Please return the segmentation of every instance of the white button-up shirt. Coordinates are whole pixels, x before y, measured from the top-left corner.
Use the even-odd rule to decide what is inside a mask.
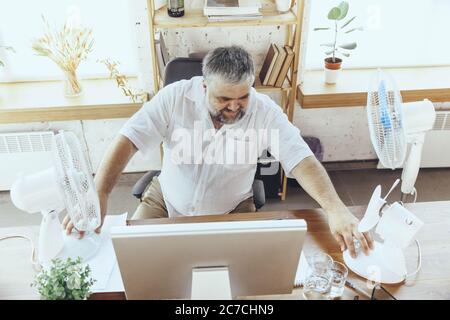
[[[170,217],[182,215],[186,216],[229,213],[241,202],[252,196],[252,185],[257,167],[256,160],[266,149],[280,162],[287,175],[303,159],[314,154],[301,137],[299,129],[289,122],[286,116],[278,105],[266,95],[257,92],[254,88],[250,88],[249,103],[243,117],[232,124],[224,124],[219,130],[215,130],[208,110],[206,93],[202,85],[203,77],[195,77],[190,80],[182,80],[166,86],[160,91],[125,123],[120,133],[129,139],[141,152],[148,153],[158,147],[162,141],[164,153],[161,173],[159,178],[164,199]],[[251,144],[251,132],[262,133],[257,139],[257,143]]]

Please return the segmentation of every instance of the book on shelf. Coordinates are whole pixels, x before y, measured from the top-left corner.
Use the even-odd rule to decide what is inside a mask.
[[[275,46],[278,51],[278,56],[277,56],[273,67],[270,74],[269,79],[267,83],[267,86],[274,86],[283,66],[283,64],[287,55],[286,49],[275,44]]]
[[[281,69],[279,73],[276,81],[274,86],[277,87],[282,87],[283,84],[287,76],[288,72],[289,69],[294,59],[295,55],[294,51],[293,50],[290,46],[286,45],[285,44],[284,48],[286,52],[286,56]]]
[[[275,44],[271,44],[265,58],[259,74],[259,78],[261,82],[262,85],[267,86],[269,81],[270,76],[276,61],[279,54],[277,46]]]
[[[216,16],[235,15],[260,15],[259,9],[261,8],[261,4],[260,0],[205,0],[204,7],[203,11],[205,16]]]
[[[155,35],[155,48],[157,59],[160,78],[164,81],[165,68],[170,59],[169,56],[164,40],[164,38],[161,32],[157,32]]]
[[[256,15],[208,15],[207,17],[209,21],[232,21],[251,20],[256,20],[261,18],[263,16],[260,14]]]

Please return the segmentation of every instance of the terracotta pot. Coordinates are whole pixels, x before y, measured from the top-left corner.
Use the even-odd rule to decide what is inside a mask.
[[[335,62],[334,63],[332,59],[333,58],[329,57],[324,60],[325,64],[325,82],[328,84],[335,84],[337,81],[339,73],[340,75],[341,69],[342,59],[338,58],[335,58]]]

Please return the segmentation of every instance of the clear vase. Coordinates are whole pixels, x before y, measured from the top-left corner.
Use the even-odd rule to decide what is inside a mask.
[[[80,96],[82,93],[82,87],[80,82],[78,78],[77,77],[76,72],[72,71],[74,72],[65,72],[64,87],[64,92],[65,96],[69,98],[76,97]]]

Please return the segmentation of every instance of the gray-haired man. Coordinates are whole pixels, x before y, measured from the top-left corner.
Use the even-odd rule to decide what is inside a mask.
[[[95,179],[103,217],[107,211],[107,200],[118,178],[129,161],[138,150],[145,153],[154,152],[163,141],[164,156],[161,174],[150,183],[145,192],[143,198],[133,217],[137,219],[183,215],[221,214],[254,211],[252,196],[252,184],[256,169],[256,161],[236,162],[236,158],[251,148],[258,157],[265,150],[269,150],[279,161],[288,175],[295,177],[301,186],[321,205],[328,217],[330,228],[342,251],[348,247],[351,253],[355,254],[353,238],[358,239],[367,254],[373,244],[369,234],[362,234],[357,231],[358,220],[353,216],[339,198],[326,172],[301,137],[298,129],[290,123],[280,107],[267,96],[259,93],[252,87],[255,77],[253,60],[246,50],[233,46],[218,48],[208,53],[203,62],[203,76],[176,82],[160,90],[156,96],[142,107],[124,126],[104,157]],[[74,227],[67,216],[62,225],[70,232]],[[261,133],[274,133],[271,138],[261,138]],[[248,137],[257,137],[257,143],[251,147],[253,141]]]

